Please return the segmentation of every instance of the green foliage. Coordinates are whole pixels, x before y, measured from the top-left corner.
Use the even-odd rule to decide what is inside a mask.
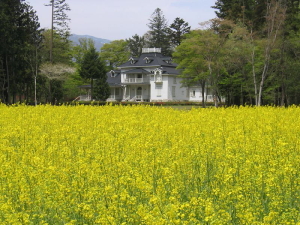
[[[0,3],[0,69],[1,72],[0,83],[1,88],[0,95],[2,102],[9,103],[13,103],[19,100],[21,95],[24,96],[23,99],[29,100],[32,94],[34,72],[38,62],[36,55],[36,51],[39,47],[41,38],[39,27],[38,19],[32,7],[23,1],[11,0],[1,0]]]
[[[164,16],[162,10],[158,7],[153,13],[150,19],[148,20],[150,21],[148,25],[149,29],[150,29],[149,34],[149,44],[148,42],[149,47],[153,48],[153,47],[157,48],[161,48],[164,55],[171,55],[171,48],[169,40],[169,35],[168,37],[169,30],[168,26],[167,21]]]
[[[93,91],[93,98],[96,100],[105,101],[110,95],[110,88],[107,82],[106,81],[106,77],[103,76],[96,80],[95,81],[95,85]]]
[[[72,49],[71,42],[67,41],[61,36],[58,33],[54,32],[53,38],[52,59],[53,57],[52,63],[55,63],[72,64]],[[43,34],[43,44],[44,48],[41,51],[42,62],[50,62],[50,56],[49,51],[50,53],[51,39],[51,30],[49,29],[44,31],[43,30],[42,36]]]
[[[84,38],[80,38],[79,41],[79,45],[74,46],[72,49],[72,53],[73,59],[77,65],[80,65],[82,62],[84,56],[88,51],[89,49],[94,48],[95,48],[95,44],[93,40],[91,39]]]
[[[79,72],[80,76],[84,79],[89,79],[91,84],[92,99],[96,98],[96,100],[106,100],[109,96],[109,87],[106,80],[107,80],[105,67],[103,62],[100,58],[98,53],[94,47],[92,47],[84,54],[82,62],[80,66]],[[94,85],[94,80],[96,80],[95,84],[95,88]]]
[[[175,46],[176,46],[180,45],[183,39],[184,34],[186,34],[190,32],[190,28],[191,28],[188,24],[188,22],[186,22],[181,18],[177,17],[169,27],[169,36],[171,43]]]
[[[94,47],[92,47],[84,54],[83,58],[79,72],[80,76],[84,79],[96,79],[100,77],[104,70],[102,62],[101,63],[99,55],[98,53]]]
[[[58,35],[62,38],[63,38],[65,42],[69,42],[68,38],[70,35],[70,29],[68,25],[68,23],[70,20],[66,12],[71,10],[66,0],[50,0],[50,3],[46,6],[50,6],[53,7],[53,12],[52,16],[53,28]]]
[[[128,47],[132,56],[134,57],[138,57],[140,56],[142,52],[142,48],[145,47],[145,38],[140,36],[136,34],[131,38],[127,39]]]
[[[120,65],[122,64],[128,60],[130,56],[130,52],[128,48],[128,42],[124,40],[116,40],[111,42],[103,45],[100,51],[100,57],[105,60],[108,66],[107,70],[110,70],[115,69]]]

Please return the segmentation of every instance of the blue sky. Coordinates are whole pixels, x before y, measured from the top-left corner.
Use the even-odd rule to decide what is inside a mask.
[[[160,8],[170,25],[176,17],[182,18],[189,23],[193,30],[199,27],[199,23],[215,18],[215,9],[210,8],[215,4],[214,0],[133,0],[66,0],[72,10],[68,14],[71,21],[70,23],[71,33],[94,36],[111,40],[125,39],[130,37],[135,34],[142,35],[149,30],[147,25],[152,14],[156,8]],[[49,0],[26,0],[37,12],[42,28],[50,28],[51,16],[51,7],[43,6],[49,3]]]

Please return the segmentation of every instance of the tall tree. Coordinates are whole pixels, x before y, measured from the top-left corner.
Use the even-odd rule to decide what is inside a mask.
[[[234,21],[236,23],[242,23],[246,25],[250,28],[255,30],[259,30],[263,24],[265,20],[266,0],[217,0],[212,8],[218,9],[218,11],[216,11],[216,16],[217,14],[218,18],[230,20]]]
[[[137,57],[139,57],[140,56],[142,52],[142,48],[146,47],[145,46],[145,38],[142,36],[140,36],[136,34],[130,38],[126,40],[128,44],[128,47],[132,56]]]
[[[63,97],[63,84],[70,74],[73,74],[75,71],[74,67],[72,67],[62,63],[50,64],[52,63],[45,63],[41,65],[41,74],[45,76],[47,78],[48,88],[48,95],[47,102],[50,102],[54,104],[58,101]]]
[[[110,91],[109,85],[108,85],[107,81],[106,72],[104,64],[101,60],[98,53],[94,47],[92,47],[85,53],[79,71],[79,73],[82,78],[90,80],[91,88],[91,99],[95,98],[101,100],[105,100],[109,97]],[[96,80],[96,84],[95,91],[94,90],[94,80]]]
[[[202,106],[205,107],[205,98],[204,94],[208,81],[210,81],[210,86],[214,89],[215,101],[217,107],[217,98],[218,93],[216,84],[218,83],[219,67],[217,57],[220,57],[221,53],[221,40],[217,34],[212,30],[194,30],[189,33],[186,38],[175,50],[173,55],[174,61],[178,63],[178,67],[182,72],[181,76],[185,85],[189,86],[194,85],[201,85],[202,89]]]
[[[284,23],[286,15],[286,7],[282,5],[280,1],[271,0],[267,7],[266,20],[266,24],[265,29],[266,37],[264,41],[265,42],[264,47],[264,56],[263,69],[261,73],[261,77],[259,87],[258,97],[257,104],[258,106],[262,105],[262,96],[264,88],[265,81],[268,75],[269,68],[271,60],[272,52],[275,49],[281,34],[283,30],[282,30]]]
[[[182,18],[177,17],[170,26],[169,29],[169,37],[171,42],[175,47],[181,44],[184,34],[189,33],[191,28],[188,23],[189,22],[185,22]]]
[[[51,27],[50,48],[50,62],[53,63],[53,50],[54,40],[55,36],[54,33],[58,34],[66,43],[69,42],[68,38],[70,35],[70,29],[68,25],[68,23],[70,20],[66,12],[71,10],[69,6],[66,2],[66,0],[50,0],[50,2],[47,6],[51,6]]]
[[[95,48],[95,43],[92,39],[88,38],[80,38],[79,41],[79,45],[77,45],[72,48],[72,51],[73,61],[74,59],[76,64],[81,65],[84,55],[90,50],[88,49]]]
[[[168,26],[167,21],[164,16],[162,10],[158,7],[154,12],[149,20],[150,21],[148,25],[150,37],[149,42],[150,47],[161,48],[164,55],[170,55],[172,51],[171,49],[169,40],[168,35],[169,30]]]
[[[38,31],[39,27],[38,19],[34,11],[31,6],[24,2],[19,0],[1,0],[0,5],[0,68],[2,76],[1,83],[1,98],[3,102],[10,103],[16,101],[16,96],[25,94],[25,98],[29,97],[31,87],[33,86],[33,78],[28,60],[28,57],[32,51],[34,45],[39,37]]]

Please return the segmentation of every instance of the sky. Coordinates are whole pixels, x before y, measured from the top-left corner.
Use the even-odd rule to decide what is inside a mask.
[[[87,35],[110,40],[117,40],[129,38],[136,34],[143,36],[149,29],[147,25],[152,15],[156,8],[161,8],[169,26],[177,16],[187,21],[193,30],[199,28],[199,23],[207,21],[216,17],[214,11],[216,10],[211,8],[215,3],[215,0],[66,0],[72,10],[67,13],[71,20],[69,24],[72,34],[83,35]],[[29,0],[25,1],[30,4],[37,13],[42,28],[51,28],[51,7],[44,5],[49,4],[50,0]]]

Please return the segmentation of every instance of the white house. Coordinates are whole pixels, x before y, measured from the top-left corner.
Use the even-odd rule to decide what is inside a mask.
[[[111,94],[107,101],[145,101],[154,102],[177,101],[202,101],[202,98],[205,98],[205,101],[213,101],[213,98],[211,94],[205,90],[205,95],[202,96],[201,86],[188,87],[184,87],[181,82],[182,78],[178,77],[179,72],[176,68],[176,64],[172,62],[172,58],[163,56],[160,48],[143,48],[141,56],[137,58],[132,57],[125,63],[119,66],[118,70],[110,71],[107,75],[107,81],[111,88]],[[87,95],[80,96],[80,100],[91,100],[87,90]],[[81,86],[82,89],[89,90],[89,85]]]

